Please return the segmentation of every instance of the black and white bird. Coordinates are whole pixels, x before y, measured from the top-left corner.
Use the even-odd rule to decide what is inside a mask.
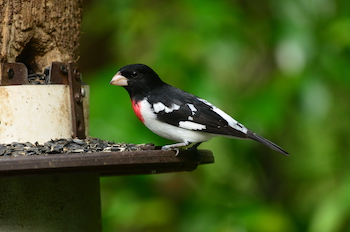
[[[124,87],[130,95],[133,109],[136,115],[146,127],[158,135],[165,138],[179,143],[163,146],[162,150],[172,149],[189,145],[194,143],[192,148],[196,149],[201,143],[217,136],[242,139],[251,139],[261,143],[278,152],[288,156],[288,153],[280,147],[272,142],[253,132],[214,105],[203,99],[165,83],[160,78],[150,67],[142,64],[131,64],[121,68],[112,79],[110,84]]]

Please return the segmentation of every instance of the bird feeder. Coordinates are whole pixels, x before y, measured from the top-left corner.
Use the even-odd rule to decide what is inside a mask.
[[[91,232],[101,231],[100,176],[152,174],[195,170],[199,164],[214,162],[212,152],[200,149],[201,159],[196,151],[182,150],[176,157],[174,151],[162,151],[152,145],[131,147],[127,143],[117,149],[111,145],[109,149],[89,151],[85,149],[77,149],[63,153],[58,152],[72,145],[87,144],[88,138],[89,110],[89,86],[82,84],[79,70],[73,61],[77,59],[82,9],[82,0],[70,1],[37,0],[33,1],[19,2],[14,1],[0,2],[0,32],[1,36],[0,43],[0,190],[3,196],[0,200],[0,231],[15,232],[39,231],[52,232],[60,231]],[[28,150],[30,155],[21,151]]]

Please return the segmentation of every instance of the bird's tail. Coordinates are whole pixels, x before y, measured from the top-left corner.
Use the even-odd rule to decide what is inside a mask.
[[[248,130],[247,135],[247,137],[260,143],[263,144],[268,147],[278,152],[287,156],[290,154],[283,149],[274,143],[259,135],[253,132]]]

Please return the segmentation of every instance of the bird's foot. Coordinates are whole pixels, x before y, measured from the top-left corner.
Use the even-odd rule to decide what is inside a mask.
[[[178,156],[180,152],[179,147],[183,147],[187,146],[191,144],[191,142],[182,142],[184,143],[180,143],[168,145],[162,146],[161,150],[175,150],[176,152],[175,156]],[[197,147],[203,142],[197,142],[192,146],[186,149],[194,152],[195,151],[199,159],[199,163],[201,162],[202,158],[201,154],[200,153],[197,149]]]
[[[178,156],[180,152],[179,147],[183,147],[188,145],[191,143],[187,143],[185,142],[183,143],[172,144],[168,145],[162,146],[161,150],[175,150],[176,152],[175,156]]]
[[[178,147],[170,147],[164,146],[160,149],[163,150],[174,150],[175,152],[175,156],[177,157],[179,155],[180,151]]]

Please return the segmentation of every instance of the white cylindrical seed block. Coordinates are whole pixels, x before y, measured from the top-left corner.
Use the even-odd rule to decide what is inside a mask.
[[[12,86],[0,86],[0,143],[23,142],[36,142],[43,143],[51,139],[64,138],[72,138],[72,122],[69,89],[68,85],[14,85]],[[89,98],[86,95],[84,101]],[[89,112],[84,110],[86,115]],[[87,95],[90,91],[85,91]],[[89,105],[85,103],[84,106]]]

